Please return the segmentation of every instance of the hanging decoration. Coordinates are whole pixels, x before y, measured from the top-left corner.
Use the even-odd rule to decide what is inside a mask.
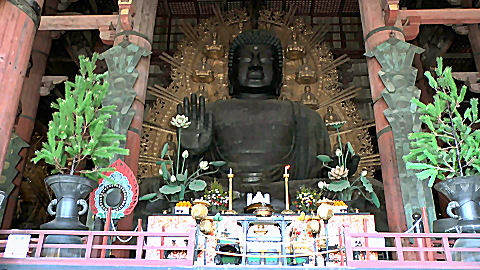
[[[90,195],[90,206],[92,211],[97,217],[105,219],[110,206],[112,209],[112,219],[119,219],[127,215],[131,214],[138,201],[139,188],[135,176],[129,167],[121,160],[119,159],[108,167],[116,169],[112,172],[105,173],[105,177],[101,179],[98,188],[93,191]]]

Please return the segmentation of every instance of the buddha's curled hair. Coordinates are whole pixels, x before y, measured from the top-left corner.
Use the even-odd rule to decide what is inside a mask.
[[[277,78],[278,83],[276,86],[276,93],[278,97],[280,94],[280,89],[283,83],[283,52],[281,43],[279,39],[275,36],[274,32],[266,30],[258,30],[248,30],[241,33],[235,38],[229,50],[228,61],[228,76],[230,83],[230,88],[232,87],[232,80],[234,79],[233,68],[233,63],[234,65],[236,51],[244,45],[266,45],[271,46],[273,51],[274,63],[274,67],[277,71]],[[230,95],[234,92],[230,89]]]

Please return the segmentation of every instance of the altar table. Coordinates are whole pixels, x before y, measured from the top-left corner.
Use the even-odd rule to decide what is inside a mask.
[[[277,264],[281,262],[286,263],[286,259],[274,260],[252,260],[248,255],[254,254],[261,255],[276,255],[303,254],[310,258],[307,265],[313,265],[314,261],[311,254],[315,252],[314,240],[318,251],[325,248],[325,222],[320,221],[320,231],[315,239],[311,233],[307,233],[307,223],[298,215],[292,215],[265,217],[257,217],[250,215],[224,215],[222,220],[213,222],[214,231],[209,235],[198,234],[198,248],[199,252],[195,265],[214,265],[219,246],[231,245],[239,248],[238,253],[248,256],[239,256],[243,263],[250,264],[260,263],[265,264]],[[336,214],[327,222],[328,242],[330,250],[338,247],[341,233],[344,225],[349,224],[350,232],[375,232],[375,225],[374,216],[370,214],[358,213],[360,214]],[[189,215],[163,215],[161,216],[149,216],[147,231],[152,232],[183,232],[196,226],[196,221]],[[147,238],[147,246],[160,244],[179,247],[186,246],[186,239],[172,237],[168,238],[151,237]],[[172,258],[185,256],[184,251],[176,251],[166,254],[158,250],[147,250],[146,259]],[[329,256],[329,265],[341,265],[341,253],[336,253]],[[359,254],[363,259],[375,260],[379,257],[373,252]],[[355,241],[355,246],[364,246],[365,242],[362,238]],[[318,263],[323,264],[324,256],[317,256]]]

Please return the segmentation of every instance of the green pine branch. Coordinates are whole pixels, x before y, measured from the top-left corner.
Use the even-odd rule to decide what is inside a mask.
[[[66,81],[65,86],[65,99],[58,99],[50,105],[57,110],[48,125],[47,140],[39,151],[36,151],[35,156],[32,160],[36,163],[42,160],[54,167],[53,172],[63,174],[80,174],[92,179],[101,179],[103,172],[112,171],[108,167],[109,159],[116,155],[129,155],[129,150],[119,147],[120,142],[126,139],[125,135],[115,134],[113,130],[106,126],[106,122],[115,112],[115,105],[102,107],[101,103],[107,92],[109,86],[105,79],[107,73],[101,74],[94,73],[98,53],[94,53],[91,59],[79,55],[80,65],[80,74],[75,76],[74,82]],[[93,161],[94,168],[79,170],[78,165],[87,158]]]
[[[433,104],[424,104],[414,97],[411,102],[416,104],[421,115],[420,120],[428,127],[429,131],[409,134],[411,148],[409,153],[402,158],[406,161],[407,168],[421,171],[415,175],[420,180],[428,180],[431,187],[437,178],[442,180],[460,176],[476,174],[480,173],[480,130],[472,130],[472,125],[479,123],[478,114],[478,99],[474,98],[470,99],[470,106],[462,115],[458,110],[464,99],[467,87],[463,85],[459,92],[452,75],[451,67],[443,68],[442,58],[438,57],[435,72],[436,78],[428,71],[424,73],[435,92]]]

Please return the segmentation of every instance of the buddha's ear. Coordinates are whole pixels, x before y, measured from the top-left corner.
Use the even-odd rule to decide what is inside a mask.
[[[231,82],[230,81],[228,86],[229,92],[229,96],[232,97],[233,97],[234,91],[233,87],[233,83]]]
[[[280,81],[276,86],[275,93],[276,97],[279,97],[281,95],[281,91],[283,84],[283,75],[280,79]]]

